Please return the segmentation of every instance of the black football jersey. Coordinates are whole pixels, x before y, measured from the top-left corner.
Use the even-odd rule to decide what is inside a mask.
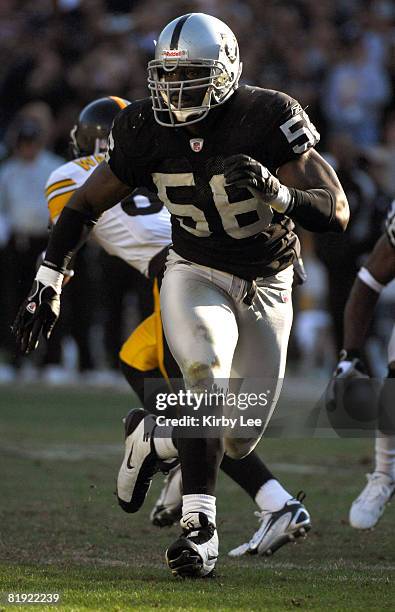
[[[258,202],[248,190],[225,186],[224,175],[224,158],[241,152],[264,164],[274,175],[281,165],[296,158],[318,142],[319,135],[299,103],[282,92],[241,85],[224,105],[211,109],[206,119],[193,125],[193,130],[186,127],[173,128],[161,126],[155,121],[149,98],[135,102],[123,110],[117,117],[110,135],[107,161],[114,174],[123,182],[133,187],[144,187],[155,191],[170,211],[172,219],[172,238],[175,251],[181,256],[197,263],[231,273],[248,280],[272,275],[290,265],[300,250],[292,219],[273,211],[265,204]]]

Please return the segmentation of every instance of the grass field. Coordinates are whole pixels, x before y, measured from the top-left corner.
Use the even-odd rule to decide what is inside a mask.
[[[159,531],[149,524],[148,515],[162,482],[158,476],[141,513],[126,516],[118,507],[114,496],[115,478],[122,453],[122,428],[120,419],[134,403],[129,395],[106,391],[48,390],[39,387],[21,388],[0,386],[0,610],[17,609],[6,603],[6,593],[60,593],[59,610],[139,610],[244,610],[356,610],[378,611],[395,609],[395,512],[390,506],[376,531],[356,533],[346,524],[349,505],[364,483],[364,473],[370,469],[371,440],[266,440],[260,447],[268,463],[292,492],[304,489],[307,493],[306,503],[312,515],[313,529],[305,541],[286,546],[269,559],[251,557],[238,560],[226,557],[226,551],[250,537],[256,526],[253,502],[222,474],[218,494],[218,509],[221,556],[216,579],[187,581],[172,578],[164,563],[164,549],[178,534],[177,527]],[[23,605],[24,610],[51,610],[53,606]]]

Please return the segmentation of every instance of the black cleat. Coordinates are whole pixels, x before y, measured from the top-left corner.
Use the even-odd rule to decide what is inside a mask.
[[[180,523],[184,533],[166,550],[166,561],[173,575],[177,576],[194,578],[199,577],[207,577],[212,576],[218,556],[218,538],[216,527],[211,523],[209,523],[207,516],[203,513],[189,513],[181,519]]]

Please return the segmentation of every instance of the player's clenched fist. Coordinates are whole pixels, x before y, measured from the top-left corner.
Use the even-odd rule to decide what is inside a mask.
[[[40,333],[48,340],[60,313],[60,293],[51,285],[46,285],[41,281],[36,279],[27,297],[22,304],[13,325],[12,330],[16,338],[17,346],[22,353],[28,354],[38,346]]]
[[[242,154],[237,154],[225,159],[224,166],[225,185],[240,188],[247,188],[255,198],[267,204],[279,212],[285,213],[291,201],[291,196],[289,190],[263,165],[249,156]]]

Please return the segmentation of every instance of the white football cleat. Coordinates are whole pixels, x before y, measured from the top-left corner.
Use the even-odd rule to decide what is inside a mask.
[[[179,521],[180,521],[182,514],[182,477],[180,463],[170,470],[168,475],[165,480],[165,484],[156,503],[150,515],[150,519],[153,525],[160,527],[170,526]]]
[[[254,554],[270,556],[277,550],[284,545],[300,537],[305,537],[307,533],[311,528],[311,522],[309,514],[302,502],[305,494],[299,493],[297,497],[288,500],[280,510],[274,512],[266,511],[256,511],[255,514],[259,519],[261,523],[260,527],[254,534],[249,542],[241,545],[229,552],[229,556],[236,557],[246,554]]]
[[[207,577],[213,574],[218,555],[218,537],[215,525],[209,522],[206,514],[200,512],[198,513],[188,513],[180,520],[180,524],[183,529],[183,534],[166,550],[166,561],[174,576],[189,577]]]
[[[372,529],[377,523],[384,512],[386,504],[389,502],[395,491],[395,484],[388,475],[378,472],[371,474],[366,474],[368,483],[358,497],[352,504],[350,509],[349,518],[350,525],[356,529]]]
[[[156,422],[153,416],[143,409],[132,409],[124,420],[125,430],[125,452],[123,461],[119,471],[117,482],[117,491],[118,501],[123,510],[129,513],[137,512],[143,504],[151,484],[153,475],[159,470],[159,461],[155,451],[152,434],[156,426]]]

